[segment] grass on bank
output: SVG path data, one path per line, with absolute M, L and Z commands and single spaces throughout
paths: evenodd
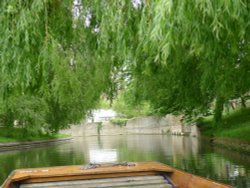
M 17 128 L 12 128 L 0 127 L 0 143 L 16 142 L 25 141 L 31 141 L 44 140 L 57 139 L 70 137 L 68 135 L 60 134 L 42 135 L 36 135 L 28 134 L 26 130 L 25 129 Z
M 216 126 L 215 127 L 213 121 L 212 117 L 209 117 L 205 118 L 199 122 L 199 125 L 203 135 L 209 136 L 213 136 L 218 137 L 236 139 L 241 140 L 250 143 L 250 109 L 239 109 L 241 110 L 236 110 L 229 113 L 224 114 L 221 123 Z

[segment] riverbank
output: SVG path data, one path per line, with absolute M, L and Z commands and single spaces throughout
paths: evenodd
M 70 135 L 74 137 L 100 136 L 127 135 L 137 135 L 141 134 L 148 135 L 163 135 L 167 134 L 174 135 L 187 135 L 197 137 L 199 136 L 199 132 L 196 125 L 184 126 L 181 120 L 181 116 L 175 116 L 170 114 L 163 117 L 156 116 L 138 117 L 127 120 L 126 126 L 122 121 L 123 125 L 112 122 L 108 122 L 108 121 L 100 123 L 85 123 L 78 125 L 72 125 L 70 128 L 60 131 L 60 133 Z
M 64 143 L 72 140 L 74 138 L 70 137 L 69 137 L 67 138 L 54 139 L 44 140 L 28 141 L 16 142 L 0 143 L 0 152 L 5 151 L 20 149 L 31 148 L 43 146 L 47 146 L 57 144 Z
M 221 123 L 215 126 L 213 122 L 213 121 L 212 117 L 208 117 L 201 120 L 198 124 L 199 127 L 202 135 L 209 137 L 214 137 L 218 139 L 216 140 L 238 140 L 243 143 L 248 144 L 250 144 L 250 136 L 249 138 L 250 132 L 250 109 L 239 109 L 226 114 L 223 117 Z
M 63 143 L 72 139 L 72 137 L 68 135 L 62 134 L 42 135 L 36 135 L 28 134 L 27 131 L 21 128 L 12 128 L 0 127 L 0 151 L 5 151 L 19 149 L 28 148 L 46 145 L 51 145 L 56 144 Z
M 21 142 L 30 141 L 48 140 L 57 139 L 62 139 L 70 137 L 69 135 L 63 134 L 54 134 L 48 135 L 42 134 L 38 135 L 34 135 L 30 133 L 26 133 L 28 132 L 24 129 L 20 128 L 12 128 L 0 127 L 0 144 L 3 143 Z

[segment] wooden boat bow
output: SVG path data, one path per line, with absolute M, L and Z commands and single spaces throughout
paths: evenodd
M 157 162 L 138 162 L 136 163 L 127 163 L 97 164 L 96 166 L 92 166 L 88 165 L 84 166 L 79 165 L 77 166 L 61 166 L 55 167 L 23 169 L 15 170 L 7 179 L 2 186 L 2 188 L 10 188 L 14 187 L 18 188 L 20 184 L 44 183 L 47 182 L 63 182 L 68 181 L 89 180 L 109 178 L 135 177 L 144 176 L 149 176 L 162 175 L 167 178 L 169 176 L 169 181 L 173 182 L 174 185 L 178 185 L 178 188 L 229 188 L 232 186 L 221 184 L 211 180 L 196 176 Z

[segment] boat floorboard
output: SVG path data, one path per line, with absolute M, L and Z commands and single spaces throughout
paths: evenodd
M 130 187 L 137 188 L 153 188 L 151 187 L 158 188 L 171 188 L 173 187 L 169 184 L 167 182 L 162 176 L 138 176 L 136 177 L 129 177 L 109 178 L 99 179 L 85 180 L 67 181 L 55 182 L 39 183 L 23 184 L 19 187 L 22 188 L 44 188 L 42 187 L 51 188 L 61 187 L 68 188 L 78 188 L 76 187 L 83 188 L 113 188 L 126 188 Z

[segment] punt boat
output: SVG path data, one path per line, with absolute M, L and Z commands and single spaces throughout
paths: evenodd
M 3 184 L 1 188 L 55 188 L 57 187 L 70 188 L 126 188 L 130 187 L 135 188 L 231 188 L 231 186 L 222 184 L 214 181 L 191 174 L 157 162 L 137 162 L 133 163 L 129 162 L 124 162 L 122 163 L 90 164 L 83 166 L 84 165 L 76 166 L 65 166 L 41 168 L 19 169 L 12 172 Z

